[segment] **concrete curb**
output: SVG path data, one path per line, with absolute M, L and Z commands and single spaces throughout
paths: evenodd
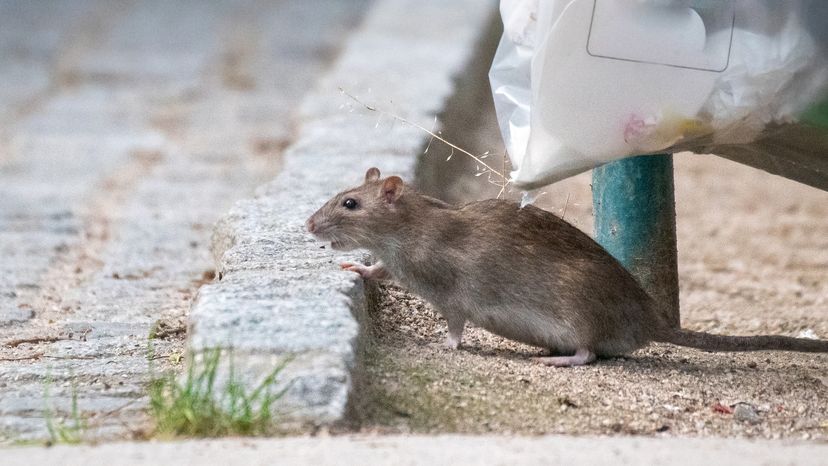
M 412 121 L 429 126 L 455 90 L 455 79 L 468 65 L 494 11 L 494 3 L 487 0 L 440 1 L 436 0 L 378 0 L 345 46 L 341 55 L 317 88 L 306 99 L 300 111 L 298 139 L 285 151 L 283 170 L 275 180 L 259 189 L 256 198 L 239 202 L 217 225 L 212 239 L 219 281 L 202 287 L 190 311 L 188 348 L 196 353 L 208 348 L 233 348 L 233 366 L 238 379 L 252 388 L 287 355 L 295 356 L 279 379 L 291 382 L 278 407 L 283 420 L 314 424 L 335 422 L 344 418 L 356 368 L 360 316 L 365 314 L 364 290 L 355 275 L 339 271 L 338 261 L 359 259 L 353 255 L 336 255 L 313 240 L 304 232 L 304 220 L 335 192 L 358 183 L 369 166 L 412 179 L 417 158 L 430 137 L 422 131 L 361 107 L 339 92 L 339 88 Z
M 276 464 L 349 465 L 391 464 L 398 465 L 463 465 L 467 464 L 532 465 L 564 464 L 569 465 L 705 465 L 716 464 L 739 465 L 774 464 L 797 465 L 820 465 L 828 455 L 828 445 L 734 439 L 539 436 L 531 437 L 445 435 L 441 436 L 325 437 L 293 437 L 277 439 L 233 439 L 143 443 L 113 443 L 94 446 L 58 446 L 50 448 L 22 448 L 0 451 L 0 462 L 8 466 L 40 464 L 60 464 L 68 466 L 163 464 L 197 465 L 206 464 L 227 464 L 264 465 Z

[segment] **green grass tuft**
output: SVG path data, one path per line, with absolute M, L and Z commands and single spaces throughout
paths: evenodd
M 44 388 L 44 395 L 46 406 L 44 412 L 44 416 L 49 437 L 49 444 L 76 444 L 81 443 L 87 428 L 86 422 L 81 418 L 78 406 L 76 385 L 72 385 L 70 420 L 56 419 L 51 404 L 51 400 L 49 392 L 49 387 L 51 384 L 51 378 L 47 376 L 46 384 Z
M 156 436 L 215 437 L 231 435 L 254 436 L 266 435 L 272 432 L 274 426 L 271 411 L 272 404 L 282 396 L 285 390 L 273 392 L 276 379 L 288 361 L 281 363 L 254 389 L 248 393 L 244 386 L 236 379 L 232 363 L 227 382 L 218 387 L 216 381 L 222 349 L 213 349 L 202 352 L 203 357 L 199 363 L 190 363 L 184 381 L 180 381 L 172 374 L 152 380 L 149 387 L 150 409 L 156 423 Z

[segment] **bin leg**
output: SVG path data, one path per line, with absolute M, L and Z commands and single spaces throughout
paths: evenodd
M 640 156 L 609 163 L 594 170 L 592 185 L 596 240 L 627 268 L 651 296 L 662 304 L 667 322 L 677 328 L 680 324 L 676 237 L 675 203 L 672 154 Z

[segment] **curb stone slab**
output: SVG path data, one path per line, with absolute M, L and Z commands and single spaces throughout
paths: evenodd
M 353 253 L 337 255 L 308 236 L 304 230 L 304 220 L 333 194 L 360 181 L 370 165 L 412 180 L 418 156 L 430 137 L 419 129 L 366 109 L 340 92 L 340 88 L 372 105 L 424 126 L 431 126 L 455 89 L 455 79 L 468 65 L 496 7 L 494 2 L 486 0 L 461 0 L 446 2 L 435 0 L 377 0 L 361 25 L 349 38 L 339 58 L 300 107 L 300 130 L 296 141 L 285 151 L 283 168 L 278 177 L 258 190 L 256 198 L 241 201 L 217 224 L 213 236 L 213 251 L 220 280 L 201 288 L 189 314 L 188 348 L 195 354 L 209 348 L 231 348 L 235 378 L 252 389 L 287 355 L 294 357 L 278 379 L 288 389 L 276 408 L 285 423 L 323 424 L 343 420 L 353 381 L 360 328 L 359 316 L 365 313 L 365 291 L 354 275 L 339 271 L 339 261 L 360 259 Z
M 536 436 L 530 437 L 442 435 L 438 436 L 369 436 L 293 437 L 273 439 L 244 439 L 192 440 L 180 442 L 113 443 L 94 446 L 90 445 L 8 449 L 0 452 L 0 462 L 8 466 L 28 466 L 34 464 L 59 464 L 67 466 L 189 464 L 235 464 L 258 465 L 285 464 L 334 465 L 454 465 L 477 464 L 520 465 L 709 465 L 713 464 L 740 465 L 824 465 L 828 452 L 828 445 L 739 439 Z

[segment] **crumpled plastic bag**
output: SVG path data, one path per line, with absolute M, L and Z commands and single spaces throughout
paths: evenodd
M 500 7 L 505 30 L 489 73 L 500 128 L 513 166 L 512 183 L 525 189 L 538 187 L 627 156 L 685 150 L 721 155 L 828 189 L 828 3 L 823 0 L 733 0 L 502 0 Z

